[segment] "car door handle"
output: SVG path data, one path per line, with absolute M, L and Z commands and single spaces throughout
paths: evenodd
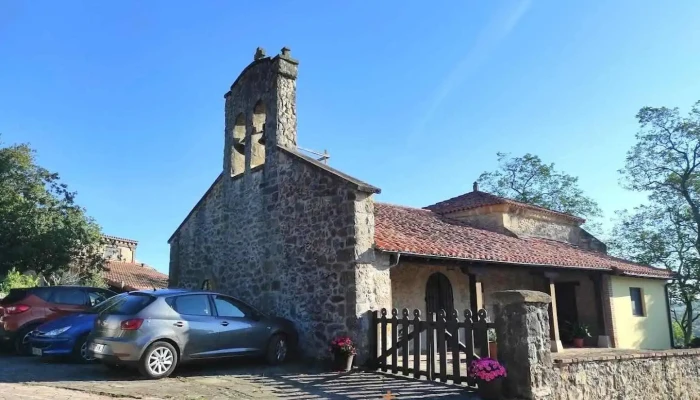
M 229 324 L 229 322 L 225 321 L 221 322 L 221 325 L 224 326 L 228 326 Z
M 173 324 L 174 326 L 179 327 L 183 327 L 184 325 L 184 323 L 182 322 L 177 322 Z

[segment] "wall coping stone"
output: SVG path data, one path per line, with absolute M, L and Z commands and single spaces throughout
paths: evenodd
M 506 290 L 493 293 L 492 298 L 494 301 L 504 305 L 520 303 L 543 303 L 547 304 L 551 303 L 551 296 L 542 292 L 530 290 Z
M 288 154 L 296 157 L 324 171 L 353 185 L 356 190 L 372 194 L 377 193 L 381 193 L 381 189 L 378 188 L 346 174 L 319 161 L 300 153 L 295 150 L 278 144 L 277 148 L 282 150 Z
M 664 358 L 690 356 L 700 356 L 700 349 L 675 349 L 673 350 L 636 352 L 632 353 L 626 353 L 614 355 L 607 354 L 599 355 L 593 354 L 587 355 L 583 355 L 572 358 L 554 359 L 553 362 L 556 367 L 563 367 L 567 365 L 573 364 L 604 361 L 619 361 L 639 359 L 647 359 Z

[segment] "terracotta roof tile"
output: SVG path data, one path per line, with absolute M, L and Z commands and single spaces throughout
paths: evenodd
M 600 253 L 581 249 L 569 244 L 541 238 L 517 238 L 469 226 L 462 222 L 455 221 L 429 210 L 378 203 L 375 206 L 375 247 L 380 250 L 410 254 L 512 264 L 545 266 L 561 268 L 581 268 L 612 271 L 630 275 L 669 278 L 671 274 L 665 270 L 637 264 Z
M 108 235 L 103 234 L 102 237 L 106 239 L 110 239 L 120 241 L 137 244 L 139 242 L 138 241 L 131 239 L 120 237 Z
M 510 199 L 501 197 L 490 193 L 479 191 L 474 191 L 425 207 L 426 209 L 442 214 L 463 210 L 473 209 L 486 206 L 502 204 L 507 204 L 517 207 L 540 211 L 559 216 L 581 223 L 585 222 L 584 219 L 576 216 L 529 204 L 520 202 Z
M 109 285 L 117 287 L 123 287 L 124 290 L 137 290 L 157 288 L 167 288 L 168 284 L 168 275 L 161 273 L 146 265 L 139 263 L 130 263 L 115 261 L 110 261 L 106 263 L 105 272 L 105 279 Z

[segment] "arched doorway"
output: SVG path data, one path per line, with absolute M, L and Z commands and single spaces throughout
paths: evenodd
M 445 310 L 446 315 L 450 315 L 454 309 L 454 303 L 452 286 L 448 278 L 443 273 L 433 273 L 428 279 L 426 287 L 426 311 L 429 313 L 437 313 L 441 310 Z

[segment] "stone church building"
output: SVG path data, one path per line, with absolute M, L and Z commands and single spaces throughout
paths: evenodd
M 424 313 L 438 310 L 491 309 L 490 293 L 506 289 L 535 289 L 552 294 L 551 321 L 552 349 L 561 352 L 568 322 L 589 324 L 594 335 L 586 345 L 640 348 L 670 348 L 669 317 L 665 295 L 668 272 L 607 256 L 605 245 L 581 228 L 581 218 L 495 196 L 478 189 L 422 209 L 379 203 L 374 200 L 380 189 L 349 176 L 301 153 L 297 146 L 296 83 L 298 63 L 286 47 L 275 57 L 266 57 L 261 48 L 225 94 L 225 121 L 222 171 L 170 238 L 170 286 L 198 289 L 205 285 L 213 290 L 233 295 L 267 312 L 293 320 L 299 329 L 301 350 L 308 356 L 325 357 L 331 338 L 348 333 L 359 343 L 361 361 L 368 357 L 371 311 L 387 307 L 417 309 Z

